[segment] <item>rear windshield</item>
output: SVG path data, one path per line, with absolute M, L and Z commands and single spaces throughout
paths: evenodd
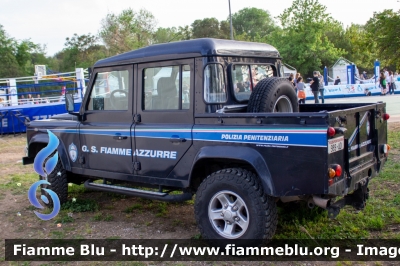
M 247 101 L 250 97 L 251 92 L 258 82 L 263 79 L 269 77 L 277 76 L 277 71 L 273 65 L 258 65 L 254 64 L 248 65 L 240 64 L 236 64 L 231 66 L 231 74 L 234 93 L 236 100 L 240 102 L 243 101 Z

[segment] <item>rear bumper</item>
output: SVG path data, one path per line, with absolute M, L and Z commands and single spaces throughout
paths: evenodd
M 343 196 L 353 192 L 358 189 L 359 185 L 363 185 L 367 183 L 371 179 L 376 176 L 377 176 L 380 170 L 387 159 L 386 157 L 377 162 L 373 161 L 364 165 L 356 170 L 351 172 L 349 177 L 345 172 L 345 178 L 335 183 L 329 187 L 329 195 L 336 196 Z

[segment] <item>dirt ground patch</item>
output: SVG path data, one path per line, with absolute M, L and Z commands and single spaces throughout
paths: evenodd
M 18 136 L 8 135 L 0 138 L 0 163 L 1 167 L 0 178 L 2 186 L 0 200 L 0 239 L 38 239 L 59 238 L 66 239 L 70 238 L 99 239 L 110 238 L 133 239 L 189 239 L 198 235 L 197 229 L 194 217 L 192 202 L 177 204 L 169 204 L 153 201 L 149 201 L 137 198 L 98 192 L 87 191 L 79 194 L 78 200 L 90 200 L 98 203 L 98 210 L 86 212 L 60 212 L 58 216 L 69 218 L 59 221 L 52 220 L 44 221 L 37 218 L 33 211 L 36 210 L 30 203 L 27 196 L 29 186 L 38 180 L 32 165 L 23 166 L 21 160 L 24 155 L 24 150 L 27 136 L 23 134 Z M 4 242 L 2 241 L 0 253 L 0 257 L 4 257 Z M 23 175 L 30 175 L 29 180 L 18 178 Z
M 99 210 L 95 212 L 73 214 L 74 222 L 66 223 L 62 228 L 75 228 L 75 231 L 82 231 L 82 237 L 98 238 L 118 236 L 122 238 L 139 238 L 143 237 L 158 238 L 161 233 L 165 238 L 181 236 L 183 238 L 187 238 L 197 234 L 195 222 L 193 215 L 192 202 L 180 204 L 167 204 L 155 201 L 153 202 L 137 198 L 91 191 L 87 191 L 84 193 L 80 193 L 80 199 L 84 200 L 87 199 L 93 200 L 99 204 Z M 3 191 L 6 193 L 1 201 L 0 210 L 1 221 L 9 221 L 13 227 L 16 224 L 27 224 L 26 230 L 17 231 L 13 230 L 7 230 L 0 233 L 7 238 L 12 237 L 19 237 L 39 233 L 33 225 L 38 225 L 38 221 L 31 208 L 26 193 L 18 193 L 21 189 L 17 191 Z M 22 166 L 21 159 L 24 155 L 25 139 L 26 135 L 15 136 L 17 137 L 9 136 L 0 138 L 2 144 L 0 160 L 2 173 L 0 175 L 2 182 L 16 188 L 21 187 L 18 181 L 12 184 L 13 180 L 10 176 L 16 173 L 21 174 L 31 174 L 35 175 L 32 165 Z M 89 233 L 84 230 L 79 230 L 80 222 L 87 219 L 89 214 L 99 214 L 100 212 L 113 217 L 107 222 L 100 221 L 88 224 L 93 230 Z M 47 235 L 49 230 L 59 230 L 52 221 L 46 222 L 40 221 L 41 236 L 48 237 L 52 235 Z M 126 212 L 126 209 L 131 206 L 139 206 L 140 204 L 146 207 L 140 208 L 136 211 Z M 2 224 L 3 228 L 9 226 Z M 185 224 L 184 228 L 180 225 Z
M 396 123 L 388 123 L 388 130 L 393 131 L 399 131 L 400 129 L 400 122 Z

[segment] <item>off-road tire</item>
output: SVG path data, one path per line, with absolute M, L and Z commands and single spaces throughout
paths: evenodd
M 210 175 L 202 182 L 197 191 L 194 209 L 195 211 L 195 217 L 201 234 L 204 239 L 213 240 L 236 240 L 240 241 L 240 245 L 259 245 L 272 238 L 275 232 L 277 225 L 277 211 L 276 204 L 272 197 L 265 195 L 262 187 L 257 176 L 253 173 L 244 169 L 238 168 L 228 168 L 216 172 Z M 215 219 L 212 223 L 208 213 L 213 200 L 218 193 L 224 192 L 228 191 L 239 196 L 245 204 L 248 211 L 248 226 L 246 230 L 240 237 L 234 238 L 227 238 L 221 235 L 215 227 Z
M 298 101 L 296 93 L 294 88 L 290 81 L 284 78 L 270 77 L 272 78 L 266 78 L 262 80 L 256 85 L 251 94 L 249 100 L 248 105 L 247 112 L 257 113 L 262 112 L 298 112 L 299 110 Z M 279 102 L 284 105 L 281 107 L 285 107 L 285 105 L 291 105 L 291 108 L 288 106 L 285 108 L 281 108 L 277 110 L 277 106 L 279 106 Z
M 58 160 L 58 162 L 56 166 L 52 172 L 47 176 L 47 181 L 52 185 L 41 185 L 41 188 L 44 188 L 50 189 L 55 192 L 58 196 L 60 201 L 60 204 L 67 202 L 68 194 L 68 188 L 67 173 L 65 169 L 64 169 L 60 160 Z M 49 201 L 49 205 L 53 205 L 52 199 L 51 198 L 49 194 L 42 189 L 41 189 L 41 193 L 47 197 Z M 41 181 L 42 180 L 46 180 L 46 178 L 42 176 L 39 176 Z

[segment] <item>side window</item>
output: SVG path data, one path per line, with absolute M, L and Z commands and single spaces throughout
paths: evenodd
M 190 109 L 190 65 L 179 65 L 177 66 L 167 66 L 152 68 L 147 68 L 143 70 L 144 80 L 143 82 L 144 86 L 144 97 L 143 101 L 144 105 L 144 110 L 173 110 Z
M 232 65 L 231 72 L 233 88 L 235 97 L 237 101 L 245 101 L 249 99 L 251 92 L 256 85 L 263 79 L 270 77 L 277 76 L 277 72 L 273 65 Z
M 204 99 L 206 103 L 224 103 L 227 99 L 227 95 L 224 75 L 224 71 L 222 65 L 218 64 L 208 64 L 204 70 Z
M 100 72 L 96 75 L 93 87 L 90 96 L 89 103 L 87 109 L 90 110 L 128 110 L 129 96 L 129 90 L 130 86 L 129 81 L 129 74 L 128 70 L 122 70 L 120 71 Z

